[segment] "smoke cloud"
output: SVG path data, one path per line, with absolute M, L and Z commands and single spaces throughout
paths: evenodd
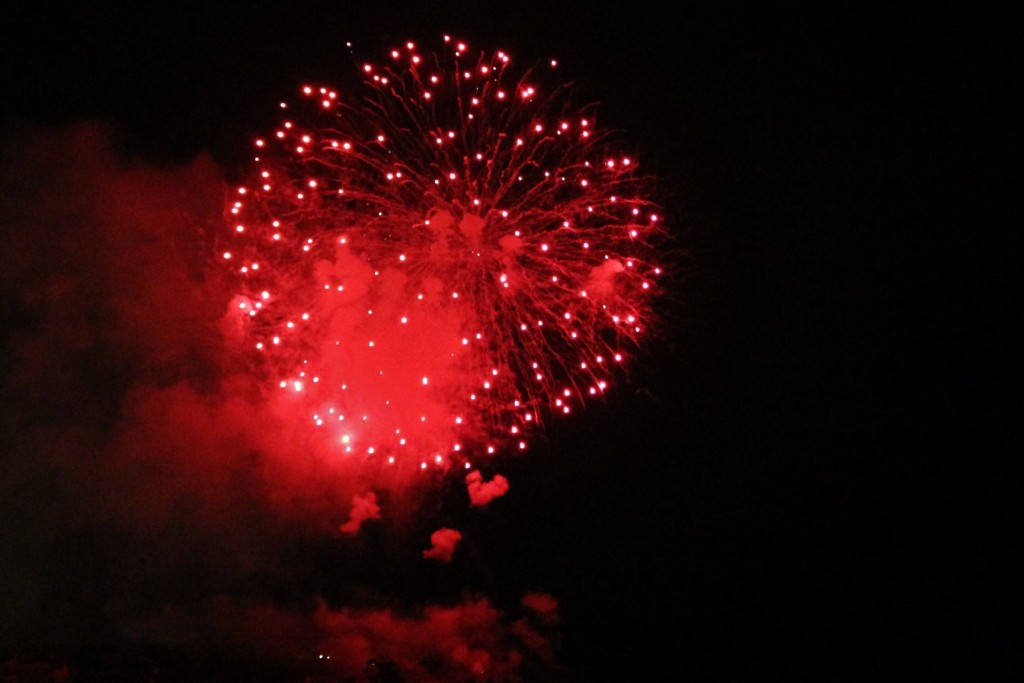
M 479 470 L 474 470 L 467 475 L 465 479 L 472 506 L 485 506 L 492 500 L 505 494 L 509 488 L 508 480 L 498 473 L 490 482 L 483 481 L 483 476 Z
M 344 675 L 362 675 L 369 659 L 393 663 L 407 680 L 436 681 L 527 676 L 553 663 L 553 632 L 537 597 L 509 612 L 481 597 L 455 597 L 444 604 L 404 604 L 387 596 L 387 561 L 366 538 L 365 520 L 382 519 L 372 530 L 431 570 L 438 565 L 419 560 L 416 525 L 404 528 L 394 520 L 414 519 L 418 498 L 409 481 L 375 479 L 376 473 L 323 448 L 268 391 L 250 363 L 235 347 L 234 295 L 217 260 L 226 185 L 222 169 L 205 154 L 184 165 L 155 167 L 123 153 L 115 132 L 98 123 L 53 130 L 24 130 L 0 142 L 0 217 L 4 246 L 0 251 L 0 438 L 0 610 L 0 652 L 40 651 L 71 654 L 86 646 L 130 640 L 180 647 L 218 647 L 293 658 L 327 655 Z M 459 532 L 443 529 L 434 534 L 430 557 L 450 562 Z M 469 485 L 475 506 L 508 490 L 501 476 Z
M 349 534 L 353 534 L 358 532 L 363 522 L 367 520 L 380 519 L 380 508 L 377 504 L 376 493 L 370 492 L 363 496 L 357 495 L 352 497 L 352 509 L 349 520 L 339 527 L 341 532 Z
M 462 534 L 456 530 L 447 528 L 443 528 L 436 531 L 431 534 L 431 547 L 422 553 L 425 558 L 435 559 L 445 562 L 451 562 L 452 556 L 459 542 L 462 538 Z

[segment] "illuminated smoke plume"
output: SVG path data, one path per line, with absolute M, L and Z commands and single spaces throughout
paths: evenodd
M 443 528 L 436 531 L 431 534 L 431 547 L 423 552 L 423 557 L 430 559 L 435 559 L 445 562 L 450 562 L 458 544 L 463 535 L 455 529 Z
M 0 308 L 17 326 L 4 329 L 5 363 L 0 368 L 0 520 L 0 592 L 0 652 L 62 656 L 76 653 L 141 648 L 174 653 L 169 681 L 209 678 L 194 669 L 209 654 L 265 665 L 327 661 L 335 680 L 365 680 L 368 659 L 392 664 L 406 681 L 549 680 L 537 672 L 558 670 L 554 655 L 559 633 L 524 603 L 517 608 L 471 593 L 434 600 L 397 598 L 390 593 L 391 568 L 373 546 L 338 534 L 340 522 L 376 518 L 375 504 L 395 501 L 394 489 L 371 489 L 338 460 L 308 451 L 288 413 L 254 388 L 251 368 L 239 363 L 234 339 L 222 336 L 223 313 L 228 301 L 223 270 L 203 257 L 220 225 L 223 171 L 206 154 L 183 166 L 150 166 L 118 156 L 123 144 L 105 126 L 83 124 L 65 129 L 39 129 L 0 140 L 0 179 L 10 191 L 0 195 L 7 250 L 0 250 Z M 421 559 L 420 532 L 395 525 L 392 505 L 375 531 L 394 535 L 409 559 Z M 422 560 L 419 581 L 454 568 Z
M 361 527 L 362 523 L 367 520 L 380 519 L 380 508 L 376 501 L 376 493 L 370 492 L 365 495 L 355 495 L 352 499 L 352 509 L 349 520 L 340 526 L 340 530 L 344 533 L 353 534 L 357 533 Z
M 271 135 L 255 141 L 255 164 L 227 204 L 230 226 L 218 254 L 237 280 L 228 322 L 238 353 L 278 396 L 280 412 L 309 427 L 316 448 L 365 472 L 394 479 L 424 470 L 477 467 L 501 450 L 524 450 L 546 416 L 565 413 L 607 390 L 652 324 L 651 300 L 658 290 L 657 243 L 663 232 L 657 208 L 648 197 L 649 184 L 632 157 L 617 150 L 588 107 L 574 107 L 571 88 L 552 81 L 556 62 L 517 72 L 507 52 L 476 52 L 446 36 L 440 54 L 427 55 L 411 42 L 392 52 L 384 64 L 363 64 L 361 89 L 351 93 L 320 86 L 303 86 L 298 104 L 281 103 L 283 119 Z M 504 492 L 505 479 L 481 483 L 474 504 Z
M 404 680 L 424 682 L 506 680 L 512 681 L 553 680 L 555 639 L 552 626 L 557 623 L 557 603 L 550 595 L 531 593 L 524 597 L 520 617 L 511 622 L 486 599 L 471 599 L 454 606 L 432 606 L 412 618 L 404 618 L 387 611 L 365 614 L 319 610 L 316 622 L 321 633 L 320 647 L 340 660 L 340 673 L 349 673 L 372 658 L 393 662 L 405 676 Z M 550 601 L 553 610 L 541 616 L 527 604 L 528 600 Z
M 486 482 L 482 481 L 482 475 L 479 470 L 474 470 L 466 476 L 467 488 L 471 505 L 476 506 L 485 506 L 492 500 L 505 494 L 509 488 L 508 480 L 500 474 L 495 476 L 492 481 Z
M 374 668 L 399 672 L 395 680 L 440 683 L 495 680 L 508 681 L 561 680 L 553 677 L 557 664 L 559 613 L 556 598 L 543 593 L 526 593 L 517 609 L 502 609 L 484 597 L 467 597 L 449 605 L 432 605 L 411 609 L 331 607 L 321 602 L 304 611 L 267 604 L 252 604 L 231 600 L 217 600 L 194 611 L 176 610 L 134 622 L 134 633 L 144 637 L 155 631 L 166 638 L 168 634 L 176 641 L 199 645 L 212 641 L 229 643 L 240 652 L 285 658 L 303 651 L 318 659 L 335 677 L 315 680 L 389 680 L 371 676 Z

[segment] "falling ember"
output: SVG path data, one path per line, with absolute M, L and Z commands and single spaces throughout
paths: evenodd
M 393 52 L 383 65 L 367 64 L 361 70 L 363 89 L 351 94 L 320 86 L 303 86 L 298 105 L 281 107 L 287 118 L 258 142 L 250 180 L 232 193 L 227 212 L 232 222 L 217 253 L 238 280 L 231 314 L 239 317 L 239 341 L 267 382 L 341 457 L 369 459 L 394 468 L 473 467 L 498 450 L 524 450 L 546 415 L 562 414 L 607 390 L 652 321 L 650 302 L 658 292 L 657 243 L 664 233 L 660 211 L 645 195 L 650 180 L 639 174 L 637 160 L 616 151 L 587 108 L 573 111 L 568 87 L 552 81 L 555 63 L 517 74 L 507 53 L 474 53 L 463 44 L 446 42 L 441 54 L 427 55 L 408 45 Z

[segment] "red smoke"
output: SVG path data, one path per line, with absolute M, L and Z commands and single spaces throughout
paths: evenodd
M 496 475 L 490 482 L 484 482 L 482 475 L 479 470 L 475 470 L 466 475 L 466 482 L 471 505 L 476 506 L 485 506 L 492 500 L 505 494 L 509 488 L 508 480 L 502 475 Z
M 367 520 L 380 519 L 380 508 L 377 503 L 376 493 L 370 492 L 363 496 L 357 495 L 353 496 L 352 501 L 352 509 L 349 520 L 340 526 L 340 530 L 344 533 L 353 534 L 358 532 L 363 522 Z
M 355 667 L 373 658 L 393 661 L 409 680 L 421 681 L 508 680 L 531 680 L 529 673 L 550 672 L 554 666 L 553 616 L 551 612 L 543 618 L 524 604 L 521 618 L 510 620 L 485 599 L 473 599 L 454 606 L 431 607 L 410 618 L 399 616 L 387 611 L 358 615 L 321 609 L 318 613 L 318 626 L 324 630 L 323 650 L 343 658 L 347 666 Z M 352 647 L 357 643 L 365 643 L 364 648 Z
M 436 531 L 431 534 L 431 547 L 423 552 L 423 557 L 431 559 L 435 559 L 445 562 L 450 562 L 457 546 L 459 542 L 462 538 L 462 534 L 456 530 L 447 528 L 443 528 Z
M 346 675 L 359 676 L 369 657 L 396 662 L 410 680 L 466 680 L 476 671 L 514 676 L 548 657 L 516 622 L 484 599 L 412 608 L 404 616 L 372 603 L 394 605 L 382 581 L 369 592 L 354 587 L 374 580 L 380 558 L 338 529 L 376 518 L 381 499 L 389 501 L 389 515 L 413 515 L 418 500 L 399 480 L 348 465 L 336 452 L 325 452 L 282 404 L 270 399 L 253 367 L 239 357 L 224 317 L 233 295 L 207 256 L 219 231 L 224 182 L 219 168 L 205 156 L 183 166 L 155 168 L 117 156 L 103 127 L 83 125 L 64 130 L 26 132 L 5 140 L 0 179 L 9 190 L 0 197 L 7 249 L 0 250 L 0 300 L 5 321 L 2 384 L 3 411 L 0 489 L 0 555 L 2 559 L 0 649 L 64 652 L 125 639 L 174 647 L 243 650 L 256 657 L 310 658 L 326 652 Z M 297 608 L 329 593 L 360 596 L 360 607 Z M 398 528 L 385 517 L 376 528 L 417 553 L 415 531 Z M 303 547 L 334 543 L 345 562 L 337 568 Z

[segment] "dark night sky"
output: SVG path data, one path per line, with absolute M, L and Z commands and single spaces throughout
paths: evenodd
M 910 672 L 945 661 L 970 667 L 1006 652 L 1020 633 L 999 630 L 997 617 L 1010 615 L 1002 535 L 1011 523 L 1006 500 L 979 462 L 1000 449 L 998 435 L 1011 419 L 1003 395 L 1010 383 L 994 361 L 1008 349 L 993 290 L 1009 289 L 1009 252 L 987 254 L 999 241 L 952 207 L 944 167 L 957 164 L 969 176 L 985 165 L 986 145 L 964 153 L 952 144 L 966 129 L 985 129 L 987 91 L 968 64 L 967 18 L 878 10 L 789 12 L 679 9 L 678 16 L 598 7 L 583 11 L 551 3 L 481 4 L 449 14 L 435 5 L 332 2 L 188 11 L 166 8 L 31 10 L 3 24 L 4 141 L 25 137 L 27 125 L 62 127 L 87 118 L 111 123 L 125 155 L 165 169 L 207 151 L 228 173 L 240 167 L 247 140 L 273 121 L 275 103 L 308 80 L 338 81 L 351 71 L 345 40 L 370 59 L 407 37 L 426 43 L 445 32 L 529 58 L 555 57 L 638 147 L 641 159 L 660 176 L 668 220 L 683 250 L 665 345 L 648 350 L 625 394 L 553 429 L 548 441 L 504 469 L 517 488 L 475 524 L 474 563 L 428 581 L 411 569 L 362 569 L 368 581 L 389 582 L 399 597 L 436 599 L 463 580 L 501 601 L 538 589 L 557 596 L 563 616 L 563 660 L 578 681 L 711 679 Z M 9 299 L 4 302 L 5 346 L 36 322 Z M 14 413 L 22 398 L 4 381 L 5 412 Z M 304 577 L 319 591 L 332 589 L 315 566 Z M 302 554 L 310 564 L 335 562 L 329 549 Z M 968 635 L 986 640 L 985 650 L 959 648 Z M 10 533 L 12 563 L 28 562 Z M 25 510 L 4 506 L 6 528 Z M 6 420 L 4 438 L 27 450 Z M 19 288 L 4 275 L 5 298 Z

